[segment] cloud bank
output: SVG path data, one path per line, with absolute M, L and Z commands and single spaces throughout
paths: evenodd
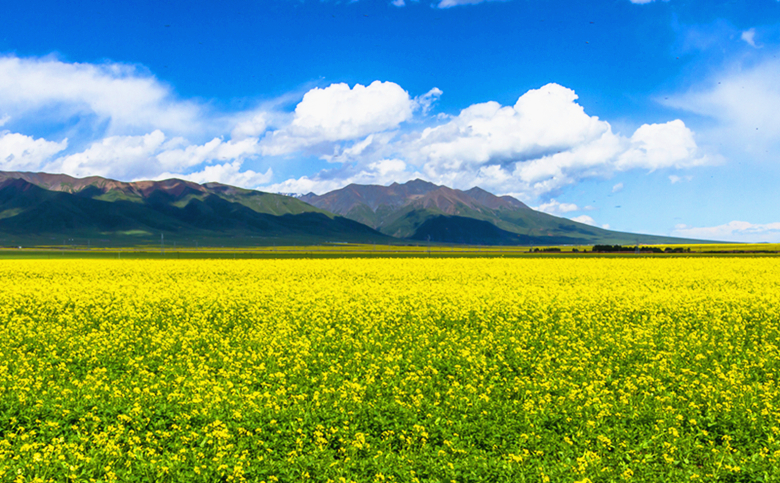
M 13 56 L 0 56 L 0 110 L 15 120 L 30 118 L 50 118 L 60 122 L 75 119 L 97 124 L 106 123 L 108 134 L 135 133 L 159 129 L 179 134 L 188 133 L 204 128 L 202 107 L 193 102 L 178 99 L 171 88 L 138 66 L 114 63 L 94 64 L 64 62 L 53 57 L 35 58 L 21 58 Z
M 397 177 L 421 176 L 431 181 L 458 188 L 468 188 L 477 185 L 495 192 L 517 194 L 526 199 L 552 194 L 583 179 L 610 176 L 618 172 L 633 170 L 685 169 L 710 163 L 711 159 L 699 150 L 692 131 L 679 119 L 664 123 L 643 125 L 629 137 L 614 133 L 609 123 L 587 114 L 578 103 L 574 90 L 555 84 L 550 84 L 523 94 L 513 106 L 503 106 L 493 101 L 472 105 L 462 110 L 457 116 L 430 121 L 432 125 L 419 129 L 409 129 L 397 134 L 371 135 L 347 145 L 337 145 L 333 155 L 325 155 L 329 161 L 343 163 L 343 167 L 269 186 L 280 191 L 306 192 L 310 190 L 322 192 L 332 188 L 339 177 L 344 184 L 360 179 L 379 184 L 391 182 Z M 376 168 L 389 159 L 400 160 L 405 166 L 403 171 L 381 171 Z
M 683 170 L 713 162 L 698 148 L 694 134 L 681 120 L 643 125 L 629 135 L 615 133 L 608 122 L 586 113 L 572 89 L 553 83 L 525 92 L 509 107 L 492 101 L 469 105 L 455 115 L 432 112 L 442 91 L 434 87 L 415 97 L 394 82 L 377 80 L 367 85 L 338 83 L 314 88 L 303 94 L 291 110 L 272 106 L 231 113 L 213 112 L 206 104 L 180 99 L 173 90 L 140 67 L 120 64 L 72 64 L 53 58 L 24 58 L 0 56 L 0 117 L 4 131 L 0 131 L 0 169 L 61 172 L 77 176 L 98 175 L 121 179 L 178 177 L 200 181 L 218 181 L 239 186 L 285 192 L 323 192 L 352 183 L 389 184 L 419 177 L 461 189 L 478 185 L 495 193 L 512 194 L 526 200 L 547 199 L 548 211 L 567 212 L 565 204 L 553 205 L 556 193 L 585 179 L 609 177 L 624 171 Z M 286 161 L 313 157 L 329 162 L 332 168 L 289 179 L 274 179 Z M 62 129 L 59 136 L 14 131 L 15 126 L 27 126 L 43 117 L 55 123 L 82 125 L 83 130 Z M 687 102 L 702 109 L 723 106 L 707 95 L 692 96 Z
M 20 171 L 33 170 L 37 169 L 41 166 L 49 159 L 64 150 L 67 146 L 67 138 L 60 142 L 54 142 L 43 139 L 35 139 L 32 137 L 17 133 L 13 133 L 6 131 L 0 131 L 0 170 L 5 171 Z
M 732 221 L 726 224 L 710 227 L 693 227 L 681 224 L 676 226 L 673 235 L 683 237 L 709 240 L 750 242 L 759 243 L 763 242 L 780 243 L 780 222 L 769 223 L 765 224 L 755 224 L 743 221 Z

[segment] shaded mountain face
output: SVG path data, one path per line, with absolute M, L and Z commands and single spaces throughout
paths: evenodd
M 81 179 L 63 175 L 0 172 L 0 240 L 5 235 L 30 239 L 60 239 L 67 237 L 102 239 L 120 238 L 131 239 L 159 238 L 161 234 L 174 239 L 203 238 L 211 239 L 240 238 L 243 244 L 268 244 L 275 243 L 306 244 L 338 241 L 386 243 L 389 238 L 364 225 L 317 208 L 291 197 L 238 188 L 217 183 L 199 184 L 181 180 L 147 181 L 128 183 L 95 177 Z
M 533 210 L 520 201 L 509 196 L 496 196 L 478 187 L 465 191 L 448 188 L 420 180 L 416 180 L 401 184 L 395 183 L 389 186 L 365 185 L 353 185 L 321 195 L 307 194 L 300 199 L 317 207 L 328 210 L 372 227 L 390 236 L 422 241 L 494 245 L 519 245 L 673 243 L 691 242 L 691 240 L 616 232 L 595 227 Z

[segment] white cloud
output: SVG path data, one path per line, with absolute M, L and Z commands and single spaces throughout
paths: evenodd
M 615 184 L 612 189 L 612 193 L 616 193 L 622 191 L 624 187 L 624 185 L 621 181 L 620 183 Z
M 469 106 L 455 116 L 428 114 L 442 92 L 438 87 L 414 98 L 397 83 L 376 81 L 366 86 L 341 84 L 312 89 L 302 95 L 293 112 L 285 112 L 283 101 L 228 115 L 216 114 L 205 108 L 205 104 L 178 99 L 172 89 L 139 67 L 113 63 L 93 64 L 68 63 L 52 58 L 21 58 L 0 55 L 0 110 L 3 123 L 14 120 L 71 124 L 73 120 L 89 123 L 74 132 L 90 132 L 90 138 L 59 142 L 5 133 L 3 166 L 68 173 L 75 176 L 99 175 L 121 179 L 156 178 L 163 174 L 231 180 L 243 183 L 272 183 L 271 172 L 240 171 L 245 161 L 261 155 L 317 156 L 337 167 L 273 185 L 288 186 L 278 191 L 326 191 L 352 182 L 385 184 L 420 177 L 460 189 L 478 185 L 495 192 L 515 194 L 528 201 L 543 194 L 546 199 L 568 185 L 593 177 L 608 177 L 617 172 L 638 169 L 684 169 L 712 161 L 700 152 L 691 130 L 680 120 L 642 126 L 629 137 L 613 132 L 609 123 L 586 113 L 572 90 L 553 83 L 524 93 L 512 107 L 489 101 Z
M 53 156 L 67 148 L 68 140 L 66 139 L 60 142 L 54 142 L 39 138 L 38 140 L 32 137 L 17 133 L 13 133 L 6 131 L 0 131 L 0 171 L 32 171 L 36 170 L 45 162 Z
M 83 151 L 58 158 L 43 167 L 43 171 L 64 173 L 77 177 L 96 175 L 112 178 L 127 179 L 157 178 L 161 173 L 182 172 L 200 165 L 218 162 L 242 162 L 245 158 L 255 155 L 257 139 L 249 138 L 238 141 L 226 141 L 216 138 L 202 145 L 190 145 L 182 138 L 167 139 L 163 132 L 156 130 L 148 134 L 139 136 L 110 136 L 95 142 Z M 206 171 L 211 174 L 217 171 Z
M 399 150 L 432 181 L 460 188 L 467 188 L 476 185 L 498 192 L 523 192 L 532 197 L 549 193 L 588 177 L 607 176 L 615 172 L 636 169 L 656 170 L 666 168 L 683 169 L 708 163 L 713 161 L 699 152 L 691 131 L 680 119 L 662 124 L 643 125 L 629 138 L 613 133 L 609 123 L 588 115 L 576 101 L 577 95 L 571 90 L 556 84 L 549 84 L 539 89 L 528 91 L 511 107 L 492 102 L 472 105 L 453 118 L 441 124 L 407 136 L 404 142 L 397 145 Z
M 742 154 L 746 151 L 756 160 L 774 160 L 772 156 L 766 155 L 780 147 L 780 85 L 777 81 L 780 77 L 780 60 L 766 54 L 761 62 L 749 65 L 734 64 L 701 83 L 694 86 L 685 93 L 669 96 L 661 102 L 669 106 L 685 110 L 715 120 L 715 125 L 699 133 L 712 144 L 723 144 Z
M 520 97 L 514 106 L 502 106 L 495 102 L 476 104 L 465 109 L 456 117 L 441 125 L 423 130 L 407 147 L 407 154 L 412 161 L 424 166 L 424 170 L 429 176 L 455 183 L 459 175 L 473 173 L 486 165 L 495 165 L 501 168 L 483 172 L 505 178 L 504 170 L 509 174 L 516 164 L 524 166 L 524 173 L 517 173 L 528 183 L 547 177 L 551 162 L 536 166 L 522 162 L 548 157 L 554 154 L 571 150 L 581 145 L 597 142 L 610 129 L 608 124 L 586 114 L 580 105 L 573 102 L 577 96 L 570 90 L 556 84 L 549 84 L 540 89 L 530 91 Z
M 62 62 L 53 57 L 35 58 L 20 58 L 13 56 L 0 56 L 0 109 L 22 119 L 26 117 L 36 118 L 56 116 L 57 120 L 79 118 L 96 120 L 100 123 L 107 122 L 109 134 L 160 129 L 177 133 L 193 132 L 202 128 L 202 109 L 195 103 L 177 99 L 172 89 L 142 69 L 132 65 L 114 63 L 96 64 Z
M 691 176 L 685 176 L 671 175 L 668 177 L 671 183 L 671 184 L 675 184 L 679 183 L 683 181 L 690 181 L 694 178 Z
M 394 182 L 402 183 L 413 179 L 423 177 L 420 173 L 409 171 L 406 163 L 399 159 L 382 159 L 365 165 L 361 167 L 350 166 L 343 170 L 329 170 L 323 171 L 312 177 L 304 176 L 297 179 L 289 179 L 283 182 L 269 185 L 262 187 L 264 191 L 288 193 L 299 193 L 303 194 L 311 192 L 322 194 L 345 186 L 352 183 L 388 185 Z
M 439 89 L 434 87 L 431 90 L 424 94 L 415 98 L 414 100 L 416 107 L 420 109 L 423 115 L 426 115 L 430 110 L 432 106 L 444 92 Z
M 217 182 L 228 185 L 252 188 L 256 188 L 270 182 L 273 176 L 273 171 L 270 167 L 265 173 L 260 173 L 250 170 L 241 171 L 242 164 L 241 161 L 234 161 L 231 163 L 218 164 L 207 166 L 201 171 L 188 174 L 165 173 L 158 175 L 155 179 L 162 179 L 175 178 L 188 180 L 198 183 Z
M 200 165 L 207 162 L 237 160 L 241 160 L 256 153 L 257 138 L 245 138 L 238 141 L 231 140 L 226 142 L 219 138 L 215 138 L 204 145 L 190 145 L 182 149 L 166 149 L 155 156 L 161 168 L 169 170 L 173 169 L 180 170 Z
M 780 222 L 764 224 L 755 224 L 743 221 L 732 221 L 726 224 L 710 227 L 693 227 L 682 224 L 676 226 L 672 234 L 675 236 L 700 239 L 704 240 L 725 241 L 750 242 L 756 243 L 763 242 L 769 242 L 780 243 Z
M 268 126 L 268 113 L 261 112 L 252 116 L 251 118 L 239 121 L 231 132 L 231 138 L 235 140 L 240 140 L 248 138 L 259 138 L 266 130 Z
M 652 170 L 663 168 L 685 168 L 704 165 L 712 162 L 708 157 L 698 154 L 699 149 L 694 139 L 693 133 L 680 119 L 661 124 L 646 124 L 637 129 L 630 139 L 631 143 L 630 148 L 619 156 L 616 165 L 619 170 L 625 170 L 635 168 L 644 168 Z
M 566 213 L 574 211 L 579 211 L 580 209 L 576 204 L 572 203 L 561 203 L 554 199 L 551 199 L 550 201 L 542 204 L 538 206 L 533 207 L 534 210 L 540 211 L 555 215 Z
M 573 221 L 590 225 L 595 226 L 596 226 L 596 224 L 593 218 L 589 216 L 585 215 L 575 217 L 571 218 L 569 218 Z
M 583 108 L 574 102 L 577 97 L 573 91 L 556 84 L 549 84 L 540 89 L 532 90 L 521 96 L 513 107 L 503 106 L 496 102 L 489 102 L 473 105 L 461 111 L 460 115 L 445 124 L 424 130 L 412 149 L 419 148 L 421 156 L 432 162 L 456 164 L 460 166 L 479 165 L 497 158 L 539 157 L 576 146 L 596 139 L 609 129 L 608 124 L 585 114 Z
M 496 0 L 440 0 L 436 7 L 441 8 L 448 8 L 456 6 L 467 5 L 471 5 L 483 3 L 489 1 L 498 1 Z
M 393 130 L 371 134 L 348 144 L 333 142 L 329 144 L 332 154 L 321 154 L 321 158 L 333 163 L 341 163 L 342 167 L 323 171 L 319 174 L 279 183 L 279 191 L 322 192 L 359 180 L 380 184 L 419 176 L 436 183 L 466 189 L 477 186 L 499 193 L 512 193 L 526 200 L 556 192 L 566 186 L 587 178 L 609 176 L 617 172 L 632 170 L 685 169 L 713 161 L 700 153 L 691 130 L 680 120 L 659 124 L 642 125 L 630 138 L 614 133 L 609 123 L 588 115 L 576 101 L 577 95 L 571 90 L 554 83 L 524 93 L 513 106 L 503 106 L 495 102 L 476 104 L 463 109 L 457 116 L 432 119 L 433 125 L 420 130 L 412 123 L 401 134 Z M 391 179 L 372 168 L 370 164 L 385 159 L 399 159 L 407 165 Z M 278 140 L 291 131 L 289 126 L 269 134 L 260 146 L 269 139 Z M 436 89 L 430 92 L 438 96 L 440 91 Z M 301 150 L 301 145 L 288 147 Z
M 630 0 L 631 3 L 636 4 L 646 4 L 654 2 L 656 0 Z M 670 0 L 663 0 L 661 1 L 667 2 Z
M 397 7 L 401 7 L 405 6 L 405 1 L 403 0 L 392 0 L 391 3 L 393 5 Z
M 755 37 L 756 33 L 755 28 L 751 28 L 751 29 L 742 32 L 741 35 L 741 39 L 751 46 L 755 48 L 759 48 L 758 47 L 755 42 Z
M 33 138 L 22 134 L 0 133 L 0 169 L 44 170 L 67 173 L 76 176 L 98 175 L 120 179 L 151 178 L 163 172 L 185 172 L 201 166 L 201 172 L 219 174 L 224 178 L 246 158 L 257 154 L 258 137 L 264 133 L 269 123 L 266 112 L 249 112 L 232 115 L 218 115 L 208 111 L 199 103 L 179 99 L 171 88 L 138 66 L 115 63 L 92 64 L 63 62 L 54 57 L 34 58 L 0 56 L 0 112 L 8 112 L 0 118 L 0 126 L 12 119 L 28 123 L 81 124 L 79 131 L 91 133 L 97 139 L 84 146 L 77 141 L 69 153 L 55 157 L 68 147 L 68 141 L 56 142 Z M 232 138 L 229 142 L 218 136 L 203 144 L 193 144 L 183 136 L 205 137 L 208 131 L 224 132 L 233 123 Z M 236 171 L 232 179 L 265 183 L 267 179 Z M 203 166 L 214 162 L 224 163 L 218 166 Z
M 154 172 L 152 168 L 154 154 L 160 151 L 165 140 L 165 136 L 161 131 L 157 130 L 151 133 L 141 136 L 115 136 L 107 137 L 92 144 L 84 151 L 59 158 L 44 167 L 43 171 L 69 174 L 76 177 L 94 176 L 115 177 L 123 178 L 132 177 L 136 174 L 147 175 Z
M 415 106 L 415 101 L 410 98 L 408 93 L 397 84 L 390 82 L 375 81 L 367 86 L 357 84 L 352 88 L 343 83 L 331 85 L 325 88 L 315 88 L 307 92 L 300 103 L 296 106 L 293 119 L 289 125 L 266 136 L 263 143 L 263 154 L 275 155 L 289 153 L 318 143 L 354 140 L 375 133 L 393 129 L 403 122 L 411 119 Z

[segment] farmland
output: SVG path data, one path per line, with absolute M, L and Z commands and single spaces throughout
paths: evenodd
M 138 481 L 344 481 L 541 481 L 564 482 L 660 481 L 778 481 L 780 471 L 780 258 L 689 258 L 459 258 L 200 260 L 0 260 L 0 481 Z

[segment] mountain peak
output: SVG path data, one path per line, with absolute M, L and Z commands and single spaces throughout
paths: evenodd
M 465 191 L 455 189 L 420 179 L 414 179 L 401 184 L 395 182 L 388 186 L 352 184 L 319 196 L 313 195 L 306 195 L 303 200 L 315 206 L 363 223 L 393 236 L 407 236 L 412 228 L 396 229 L 388 226 L 396 227 L 405 213 L 410 213 L 415 210 L 423 210 L 429 212 L 450 215 L 478 216 L 488 219 L 497 215 L 497 211 L 531 210 L 521 202 L 508 196 L 498 197 L 478 187 Z
M 415 179 L 402 184 L 394 183 L 388 186 L 351 184 L 347 187 L 318 196 L 306 196 L 304 200 L 313 205 L 370 226 L 390 236 L 422 240 L 428 239 L 440 242 L 486 244 L 570 244 L 611 243 L 634 243 L 640 238 L 645 243 L 661 243 L 672 239 L 613 232 L 533 210 L 520 201 L 510 196 L 497 196 L 479 187 L 474 187 L 465 191 L 437 185 L 421 179 Z
M 437 189 L 439 185 L 417 178 L 416 179 L 408 181 L 405 183 L 403 183 L 403 186 L 419 188 Z
M 478 187 L 474 187 L 464 192 L 479 202 L 493 209 L 507 208 L 514 209 L 530 209 L 528 206 L 516 199 L 510 196 L 497 196 Z

